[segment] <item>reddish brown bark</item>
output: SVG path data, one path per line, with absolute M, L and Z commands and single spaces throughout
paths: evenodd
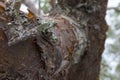
M 55 72 L 59 69 L 59 65 L 60 67 L 63 60 L 68 60 L 68 62 L 71 58 L 71 56 L 74 52 L 74 48 L 78 43 L 74 30 L 75 26 L 71 25 L 71 23 L 66 19 L 58 15 L 55 19 L 56 24 L 55 25 L 52 29 L 52 30 L 55 34 L 57 37 L 57 41 L 53 42 L 49 41 L 49 37 L 43 36 L 44 35 L 39 35 L 35 37 L 30 38 L 24 41 L 19 42 L 14 45 L 10 46 L 8 46 L 8 40 L 5 33 L 4 28 L 6 26 L 1 23 L 0 24 L 0 79 L 3 80 L 7 79 L 10 80 L 17 80 L 15 79 L 22 80 L 98 80 L 99 78 L 100 67 L 101 55 L 104 49 L 104 42 L 106 37 L 107 25 L 105 20 L 107 0 L 97 0 L 98 3 L 101 7 L 101 11 L 98 13 L 94 13 L 90 15 L 90 19 L 84 29 L 85 29 L 88 41 L 87 47 L 86 48 L 82 56 L 80 56 L 80 60 L 79 63 L 73 65 L 68 68 L 63 69 L 59 72 L 57 74 L 53 74 L 52 71 Z M 74 6 L 76 3 L 72 4 L 68 4 Z M 52 17 L 48 17 L 49 20 Z M 91 1 L 89 0 L 84 0 L 87 1 Z M 75 0 L 78 1 L 79 3 L 79 0 Z M 46 55 L 48 56 L 43 56 Z
M 106 32 L 108 27 L 105 20 L 106 10 L 107 4 L 107 0 L 97 0 L 97 1 L 100 5 L 102 9 L 101 8 L 100 15 L 99 15 L 96 13 L 91 15 L 91 18 L 87 27 L 88 27 L 87 32 L 88 30 L 88 38 L 90 41 L 89 45 L 88 50 L 86 50 L 84 55 L 82 57 L 81 61 L 76 65 L 72 67 L 71 67 L 69 75 L 68 80 L 99 80 L 100 66 L 101 59 L 101 55 L 104 49 L 104 44 L 106 36 Z

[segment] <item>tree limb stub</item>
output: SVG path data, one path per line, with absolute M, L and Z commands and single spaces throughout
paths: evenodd
M 6 60 L 7 68 L 3 71 L 7 74 L 3 74 L 3 76 L 0 76 L 1 79 L 7 79 L 9 74 L 11 78 L 21 80 L 28 80 L 36 78 L 37 74 L 38 76 L 39 74 L 40 80 L 43 79 L 47 80 L 48 79 L 52 80 L 56 80 L 58 76 L 66 74 L 67 76 L 67 72 L 70 66 L 76 64 L 80 61 L 80 57 L 83 53 L 87 45 L 87 41 L 85 31 L 82 25 L 76 25 L 76 23 L 70 18 L 68 18 L 72 20 L 69 20 L 61 15 L 59 15 L 54 18 L 49 16 L 42 18 L 36 18 L 32 20 L 22 12 L 18 10 L 14 9 L 10 10 L 8 8 L 5 12 L 8 18 L 8 21 L 5 26 L 5 30 L 3 33 L 5 32 L 6 37 L 3 37 L 1 34 L 0 43 L 4 40 L 4 44 L 0 44 L 1 53 L 0 53 L 3 57 L 2 56 L 1 60 Z M 1 66 L 5 66 L 4 64 L 0 62 Z M 65 77 L 61 77 L 61 80 L 65 79 Z M 8 59 L 4 58 L 6 54 Z M 33 59 L 33 63 L 30 63 L 29 60 L 32 61 Z M 10 68 L 14 67 L 14 69 Z M 3 31 L 2 28 L 1 31 Z M 5 45 L 4 46 L 4 47 L 1 46 Z M 29 71 L 29 73 L 26 72 Z

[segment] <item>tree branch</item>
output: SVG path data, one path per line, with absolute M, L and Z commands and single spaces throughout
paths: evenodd
M 35 4 L 34 4 L 29 0 L 22 0 L 22 4 L 23 3 L 29 8 L 32 13 L 34 13 L 34 15 L 39 16 L 39 13 L 35 6 Z
M 120 9 L 116 7 L 110 7 L 106 9 L 109 10 L 114 10 L 116 12 L 120 13 Z

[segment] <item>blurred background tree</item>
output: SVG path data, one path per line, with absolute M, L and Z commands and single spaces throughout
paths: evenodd
M 102 78 L 99 80 L 120 80 L 120 35 L 119 37 L 120 33 L 120 2 L 119 0 L 119 4 L 117 0 L 116 0 L 112 2 L 112 1 L 113 0 L 109 1 L 108 5 L 108 9 L 106 19 L 109 26 L 109 29 L 107 34 L 108 38 L 107 38 L 105 46 L 105 50 L 102 57 L 101 73 L 100 77 Z M 109 6 L 109 4 L 110 4 L 113 3 L 113 5 Z M 114 5 L 115 4 L 117 5 Z

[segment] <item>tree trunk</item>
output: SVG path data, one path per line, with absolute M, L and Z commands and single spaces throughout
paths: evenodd
M 38 19 L 33 16 L 32 20 L 28 15 L 27 19 L 25 15 L 17 14 L 21 11 L 16 11 L 11 14 L 10 10 L 9 12 L 4 11 L 5 13 L 5 18 L 7 17 L 8 20 L 2 19 L 0 16 L 0 72 L 0 80 L 97 80 L 99 79 L 100 67 L 101 55 L 104 49 L 104 44 L 106 36 L 107 26 L 105 19 L 107 3 L 107 0 L 92 0 L 94 1 L 86 0 L 58 0 L 58 5 L 49 16 L 42 18 Z M 12 34 L 18 35 L 17 37 Z M 21 29 L 21 26 L 25 28 Z M 27 23 L 24 22 L 27 20 Z M 22 38 L 20 35 L 23 35 Z M 13 19 L 13 15 L 14 13 L 14 17 Z M 16 29 L 18 30 L 16 33 Z M 2 23 L 4 22 L 5 24 Z
M 97 3 L 100 5 L 101 9 L 98 16 L 98 13 L 94 13 L 90 15 L 91 17 L 88 23 L 87 28 L 88 39 L 89 41 L 88 45 L 89 45 L 87 50 L 84 53 L 84 55 L 82 55 L 81 60 L 78 64 L 72 67 L 71 67 L 69 71 L 70 71 L 68 76 L 68 80 L 99 80 L 100 69 L 101 55 L 104 49 L 104 44 L 106 37 L 106 32 L 108 27 L 106 23 L 105 19 L 107 4 L 107 0 L 97 0 Z M 91 0 L 87 0 L 85 1 L 89 1 Z

